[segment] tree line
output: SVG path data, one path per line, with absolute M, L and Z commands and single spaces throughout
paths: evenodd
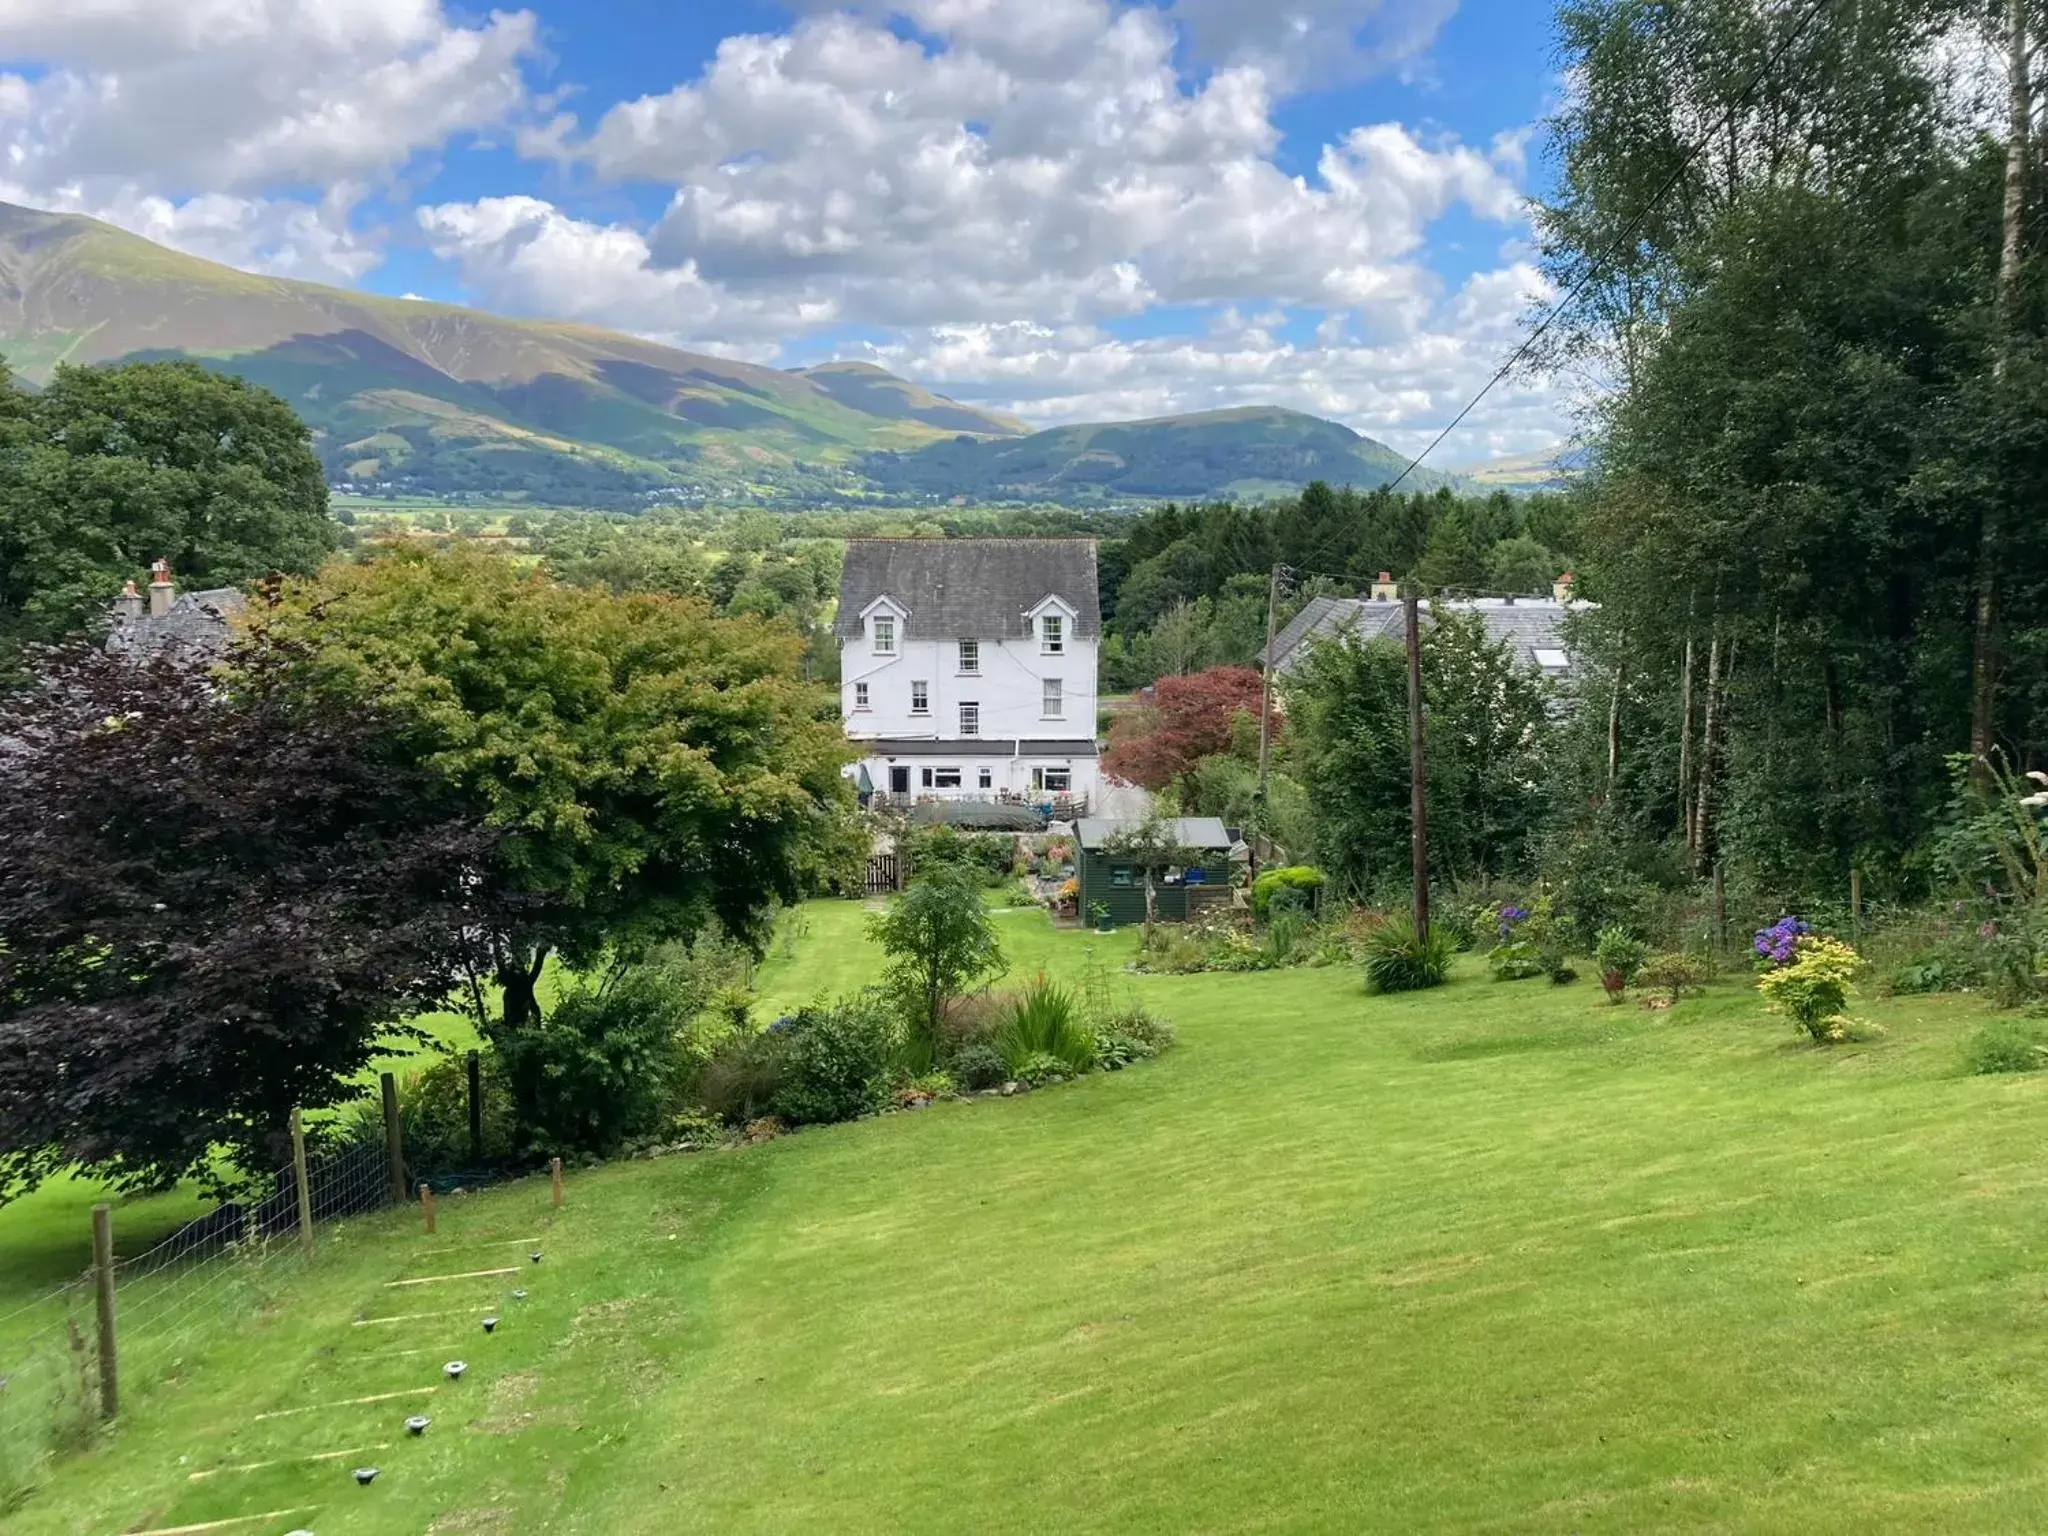
M 1705 0 L 1572 0 L 1559 9 L 1563 62 L 1576 86 L 1554 126 L 1559 191 L 1538 213 L 1544 259 L 1554 281 L 1586 292 L 1555 332 L 1550 357 L 1606 380 L 1586 425 L 1599 446 L 1578 538 L 1583 589 L 1602 604 L 1579 638 L 1606 691 L 1605 707 L 1583 711 L 1569 763 L 1570 844 L 1621 847 L 1641 866 L 1672 858 L 1693 878 L 1719 866 L 1756 903 L 1791 905 L 1862 872 L 1874 892 L 1912 900 L 1935 886 L 1931 842 L 1952 812 L 1950 756 L 2036 769 L 2048 750 L 2048 546 L 2039 517 L 2048 475 L 2048 295 L 2042 288 L 2042 169 L 2034 92 L 2045 19 L 2034 0 L 1871 0 L 1810 8 Z

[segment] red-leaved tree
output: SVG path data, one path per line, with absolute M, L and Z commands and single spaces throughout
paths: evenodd
M 1217 666 L 1191 675 L 1162 677 L 1156 685 L 1154 706 L 1114 721 L 1102 768 L 1115 778 L 1157 791 L 1202 759 L 1231 751 L 1235 724 L 1242 717 L 1256 733 L 1261 697 L 1261 677 L 1257 670 L 1244 666 Z M 1278 737 L 1279 716 L 1272 719 L 1273 736 Z

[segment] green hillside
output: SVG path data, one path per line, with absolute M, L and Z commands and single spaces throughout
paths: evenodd
M 993 440 L 960 436 L 911 452 L 882 452 L 862 460 L 864 473 L 892 494 L 1070 502 L 1225 496 L 1252 497 L 1284 493 L 1316 479 L 1367 489 L 1390 482 L 1408 465 L 1404 455 L 1337 423 L 1279 408 L 1238 408 L 1134 422 L 1060 427 L 1019 439 Z M 1420 469 L 1408 477 L 1407 486 L 1424 491 L 1454 482 L 1451 476 Z
M 584 325 L 506 319 L 453 304 L 397 299 L 247 273 L 177 252 L 95 220 L 0 204 L 0 347 L 17 376 L 40 384 L 58 364 L 191 356 L 278 392 L 311 424 L 330 480 L 384 494 L 465 495 L 626 506 L 659 492 L 680 500 L 746 499 L 788 504 L 891 498 L 1096 504 L 1134 499 L 1280 496 L 1316 478 L 1365 488 L 1388 483 L 1406 464 L 1400 454 L 1339 424 L 1283 409 L 1237 409 L 1130 423 L 1064 427 L 1035 433 L 1015 418 L 948 399 L 871 364 L 841 361 L 791 371 L 693 353 Z M 1419 470 L 1408 483 L 1429 490 L 1452 478 Z
M 393 299 L 246 273 L 178 253 L 96 221 L 0 204 L 0 342 L 15 373 L 39 383 L 59 364 L 191 355 L 257 382 L 287 398 L 315 428 L 330 478 L 429 492 L 474 491 L 623 500 L 664 485 L 709 496 L 762 493 L 803 496 L 860 489 L 849 462 L 874 450 L 907 450 L 956 433 L 1018 435 L 1022 424 L 944 399 L 873 368 L 841 364 L 805 374 L 701 355 L 586 326 L 508 320 L 455 305 Z

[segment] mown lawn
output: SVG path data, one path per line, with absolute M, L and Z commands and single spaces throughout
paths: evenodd
M 1494 985 L 1469 965 L 1450 988 L 1416 998 L 1368 999 L 1345 971 L 1132 981 L 1183 1033 L 1162 1061 L 1013 1100 L 977 1101 L 798 1135 L 742 1152 L 619 1164 L 575 1175 L 559 1218 L 536 1182 L 445 1204 L 438 1240 L 393 1215 L 358 1224 L 278 1292 L 260 1319 L 190 1353 L 104 1448 L 64 1464 L 9 1528 L 30 1533 L 138 1530 L 295 1509 L 233 1530 L 319 1532 L 1785 1530 L 2036 1530 L 2048 1505 L 2048 1286 L 2041 1275 L 2048 1186 L 2040 1139 L 2048 1082 L 1960 1075 L 1976 1005 L 1925 999 L 1866 1006 L 1888 1037 L 1827 1052 L 1801 1046 L 1736 983 L 1666 1014 L 1607 1007 L 1595 986 Z M 857 907 L 813 906 L 799 942 L 762 968 L 762 993 L 776 1007 L 871 978 Z M 1018 961 L 1072 975 L 1131 942 L 1055 933 L 1029 913 L 1000 919 Z M 405 1440 L 400 1400 L 256 1422 L 259 1412 L 431 1385 L 456 1354 L 472 1372 L 428 1398 L 428 1436 Z M 188 1480 L 208 1467 L 346 1448 L 347 1458 Z M 519 1273 L 388 1291 L 384 1281 L 504 1264 Z M 447 1309 L 448 1315 L 355 1329 L 356 1316 Z M 385 1469 L 367 1491 L 346 1476 L 360 1461 Z M 488 1305 L 508 1320 L 487 1340 L 475 1320 Z

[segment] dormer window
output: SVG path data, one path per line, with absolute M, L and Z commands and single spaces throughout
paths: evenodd
M 1056 655 L 1064 652 L 1064 621 L 1061 615 L 1049 613 L 1040 618 L 1041 651 L 1045 654 Z
M 896 620 L 893 615 L 877 614 L 872 621 L 873 651 L 878 655 L 894 655 L 896 651 Z

